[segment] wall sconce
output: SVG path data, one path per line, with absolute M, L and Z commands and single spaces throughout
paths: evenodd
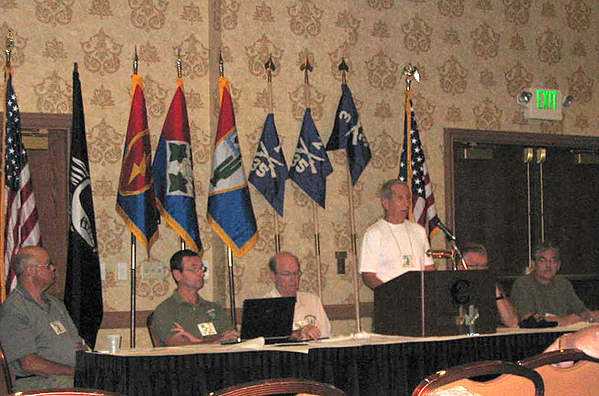
M 530 92 L 524 91 L 520 93 L 519 93 L 516 98 L 518 104 L 522 106 L 526 106 L 529 104 L 532 97 L 532 93 Z
M 572 104 L 574 100 L 574 97 L 571 95 L 567 95 L 569 96 L 566 96 L 562 104 L 563 107 L 566 108 L 570 107 Z

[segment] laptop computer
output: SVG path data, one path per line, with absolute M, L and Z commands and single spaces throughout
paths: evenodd
M 282 342 L 289 342 L 292 331 L 296 297 L 281 297 L 279 298 L 272 298 L 250 299 L 245 300 L 243 306 L 243 312 L 240 336 L 242 341 L 259 337 L 264 337 L 267 344 Z

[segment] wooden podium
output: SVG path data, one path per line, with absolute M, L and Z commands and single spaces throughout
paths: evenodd
M 495 298 L 495 281 L 487 271 L 410 271 L 375 288 L 373 331 L 380 334 L 414 336 L 420 337 L 464 334 L 469 333 L 469 326 L 459 325 L 460 305 L 463 312 L 468 313 L 469 306 L 473 304 L 478 310 L 480 315 L 474 326 L 475 332 L 482 334 L 495 333 L 499 321 Z

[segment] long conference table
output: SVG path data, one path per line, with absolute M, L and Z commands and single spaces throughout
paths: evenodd
M 370 334 L 335 338 L 298 345 L 265 346 L 262 338 L 235 345 L 200 345 L 180 347 L 122 350 L 112 354 L 105 352 L 78 352 L 75 380 L 75 386 L 110 391 L 131 396 L 205 395 L 212 391 L 246 382 L 269 378 L 292 377 L 314 380 L 335 385 L 351 396 L 394 395 L 409 395 L 422 379 L 439 370 L 465 363 L 483 360 L 500 360 L 515 361 L 540 353 L 560 335 L 581 328 L 576 326 L 547 329 L 500 329 L 495 334 L 472 336 L 453 336 L 421 338 Z

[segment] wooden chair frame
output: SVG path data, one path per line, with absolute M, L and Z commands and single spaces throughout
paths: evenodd
M 294 394 L 301 393 L 325 396 L 346 396 L 345 392 L 331 385 L 308 380 L 292 378 L 279 378 L 277 379 L 272 379 L 257 381 L 229 387 L 221 390 L 209 393 L 209 396 L 257 396 L 281 394 Z
M 533 369 L 544 366 L 570 361 L 580 361 L 582 360 L 594 362 L 599 364 L 599 359 L 597 359 L 587 355 L 582 351 L 578 349 L 560 349 L 562 350 L 553 351 L 539 354 L 519 361 L 519 365 Z
M 155 328 L 153 321 L 153 312 L 152 312 L 147 316 L 146 320 L 146 324 L 150 335 L 150 337 L 153 347 L 157 347 L 162 346 L 157 334 Z
M 51 389 L 47 389 L 24 392 L 17 392 L 7 396 L 122 396 L 116 393 L 100 390 L 95 389 L 75 388 L 53 388 Z
M 6 386 L 6 389 L 0 389 L 0 392 L 4 395 L 12 392 L 13 382 L 11 373 L 10 373 L 7 361 L 1 345 L 0 346 L 0 365 L 1 365 L 0 369 L 2 372 L 2 377 L 1 379 Z
M 541 376 L 533 369 L 509 362 L 497 361 L 480 361 L 482 362 L 470 363 L 453 367 L 446 370 L 442 370 L 424 379 L 417 387 L 412 394 L 412 396 L 422 396 L 427 395 L 440 387 L 463 379 L 467 379 L 478 376 L 500 374 L 508 374 L 523 377 L 532 381 L 535 387 L 535 396 L 544 396 L 544 384 Z

